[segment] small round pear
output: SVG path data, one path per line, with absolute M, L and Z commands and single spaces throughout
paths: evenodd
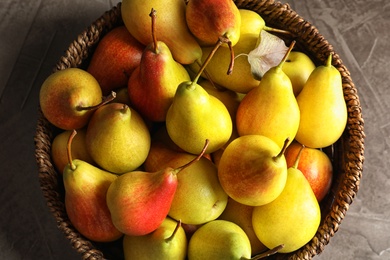
M 242 260 L 251 258 L 251 247 L 249 239 L 243 229 L 236 224 L 232 222 L 224 220 L 216 220 L 209 222 L 197 229 L 190 239 L 188 247 L 188 260 L 218 260 L 233 259 Z

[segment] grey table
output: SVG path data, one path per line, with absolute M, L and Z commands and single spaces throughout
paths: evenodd
M 38 96 L 40 86 L 71 41 L 93 21 L 119 1 L 105 0 L 40 0 L 36 1 L 18 0 L 1 0 L 0 5 L 0 154 L 0 259 L 75 259 L 79 258 L 61 232 L 57 229 L 55 221 L 48 209 L 39 187 L 37 168 L 34 156 L 34 137 L 37 118 Z M 355 0 L 288 0 L 291 7 L 307 20 L 316 26 L 325 37 L 335 48 L 350 71 L 359 93 L 365 122 L 366 142 L 364 171 L 359 192 L 339 230 L 322 253 L 315 259 L 375 259 L 390 259 L 390 174 L 389 170 L 390 164 L 390 116 L 389 109 L 390 89 L 389 63 L 390 57 L 390 2 L 386 0 L 363 1 Z

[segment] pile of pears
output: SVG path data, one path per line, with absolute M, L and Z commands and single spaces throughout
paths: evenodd
M 299 154 L 293 167 L 287 167 L 285 153 L 288 146 L 294 141 L 305 147 L 320 149 L 330 146 L 340 138 L 346 126 L 347 114 L 340 73 L 332 64 L 332 54 L 321 64 L 316 65 L 303 51 L 296 50 L 294 40 L 288 45 L 282 59 L 271 65 L 260 79 L 251 73 L 251 66 L 245 57 L 262 42 L 261 32 L 267 31 L 281 38 L 285 32 L 266 26 L 262 17 L 255 11 L 240 9 L 230 0 L 179 0 L 159 1 L 123 0 L 120 8 L 124 24 L 111 30 L 101 39 L 86 68 L 69 68 L 53 73 L 43 82 L 40 93 L 40 107 L 45 118 L 61 131 L 53 139 L 51 150 L 54 166 L 62 174 L 65 191 L 65 208 L 70 221 L 81 234 L 92 241 L 105 243 L 122 239 L 124 259 L 260 259 L 275 253 L 289 253 L 301 248 L 315 236 L 321 220 L 320 202 L 316 198 L 309 183 L 297 166 Z

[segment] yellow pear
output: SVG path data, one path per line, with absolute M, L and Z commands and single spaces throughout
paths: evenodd
M 329 55 L 325 65 L 318 66 L 310 75 L 300 94 L 296 97 L 300 111 L 300 119 L 299 128 L 296 136 L 296 140 L 303 145 L 314 148 L 322 148 L 331 145 L 339 139 L 343 132 L 346 126 L 348 116 L 346 104 L 343 93 L 342 80 L 340 72 L 331 64 L 333 55 Z
M 221 260 L 230 259 L 243 260 L 251 258 L 251 247 L 250 242 L 245 232 L 236 224 L 232 222 L 224 220 L 216 220 L 209 222 L 197 229 L 190 239 L 188 247 L 188 260 Z
M 252 219 L 253 228 L 257 236 L 262 243 L 269 248 L 273 248 L 282 244 L 285 246 L 278 252 L 285 253 L 293 252 L 303 246 L 313 238 L 317 231 L 321 220 L 321 213 L 319 204 L 309 183 L 303 174 L 297 167 L 300 154 L 298 157 L 296 163 L 287 170 L 287 179 L 286 184 L 281 194 L 273 201 L 265 205 L 260 206 L 253 208 Z
M 147 45 L 152 41 L 150 33 L 150 29 L 151 21 L 149 15 L 153 7 L 156 11 L 160 21 L 156 27 L 157 38 L 161 41 L 166 43 L 171 51 L 175 60 L 183 64 L 189 64 L 201 58 L 202 54 L 202 49 L 194 37 L 189 30 L 186 24 L 185 12 L 186 6 L 184 0 L 174 0 L 164 1 L 154 0 L 150 1 L 132 0 L 122 0 L 121 11 L 123 21 L 126 27 L 133 36 L 139 41 L 145 45 Z
M 180 222 L 178 222 L 170 218 L 166 218 L 160 226 L 154 231 L 146 235 L 140 236 L 136 236 L 124 235 L 123 244 L 125 260 L 159 259 L 164 260 L 176 259 L 178 260 L 186 258 L 187 250 L 187 241 L 186 234 Z
M 291 81 L 283 71 L 282 67 L 289 53 L 294 45 L 293 43 L 280 63 L 276 66 L 268 70 L 264 75 L 258 87 L 253 89 L 247 94 L 243 98 L 237 110 L 236 119 L 237 130 L 240 136 L 253 134 L 266 136 L 274 141 L 281 147 L 282 147 L 286 138 L 290 138 L 290 143 L 294 139 L 299 127 L 300 111 L 295 97 L 293 91 Z

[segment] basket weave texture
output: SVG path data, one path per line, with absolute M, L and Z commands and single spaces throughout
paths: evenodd
M 348 111 L 348 118 L 346 130 L 340 139 L 331 147 L 326 148 L 325 151 L 331 158 L 334 170 L 334 178 L 331 190 L 321 203 L 322 221 L 316 234 L 310 242 L 295 252 L 288 254 L 276 254 L 270 258 L 275 259 L 309 259 L 321 253 L 337 231 L 358 191 L 363 169 L 364 155 L 364 122 L 358 95 L 354 84 L 351 79 L 350 74 L 331 44 L 318 32 L 317 28 L 306 21 L 287 5 L 278 2 L 262 0 L 254 1 L 246 0 L 235 0 L 236 5 L 240 8 L 248 9 L 258 12 L 264 19 L 268 25 L 290 31 L 296 41 L 296 47 L 308 54 L 316 64 L 323 64 L 330 53 L 333 57 L 333 65 L 340 71 L 342 78 L 343 91 Z M 51 159 L 51 143 L 58 129 L 51 125 L 39 110 L 40 116 L 38 120 L 34 141 L 36 149 L 35 154 L 39 170 L 39 177 L 40 185 L 48 206 L 56 221 L 59 228 L 70 242 L 72 246 L 80 255 L 82 259 L 119 259 L 123 258 L 120 242 L 102 244 L 92 242 L 82 236 L 72 225 L 67 216 L 64 204 L 64 192 L 61 175 L 57 173 Z M 113 28 L 123 24 L 120 11 L 121 3 L 119 3 L 94 22 L 74 40 L 55 66 L 54 71 L 61 70 L 71 67 L 84 67 L 100 39 Z

